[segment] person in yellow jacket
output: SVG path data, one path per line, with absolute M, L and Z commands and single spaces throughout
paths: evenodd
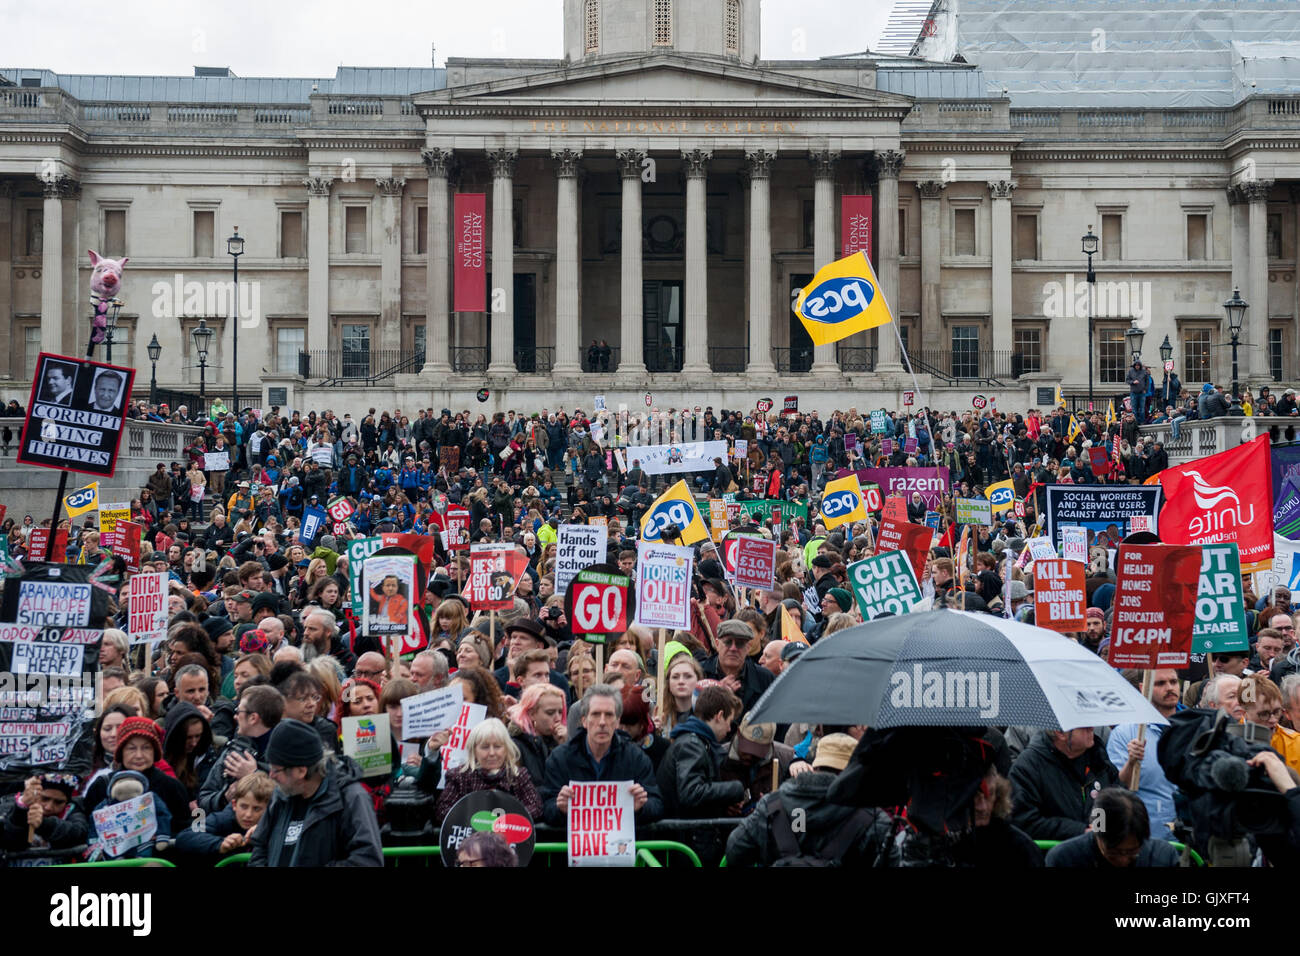
M 546 544 L 558 542 L 558 519 L 553 517 L 541 525 L 537 532 L 537 541 L 540 548 L 544 548 Z
M 226 509 L 228 514 L 234 514 L 236 510 L 246 514 L 251 514 L 255 506 L 255 502 L 251 492 L 251 484 L 247 481 L 240 481 L 236 490 L 228 499 Z
M 1269 677 L 1262 673 L 1248 675 L 1243 679 L 1239 692 L 1239 699 L 1244 708 L 1246 721 L 1269 727 L 1274 731 L 1269 744 L 1291 769 L 1300 772 L 1300 733 L 1282 726 L 1280 722 L 1284 714 L 1284 705 L 1281 690 Z

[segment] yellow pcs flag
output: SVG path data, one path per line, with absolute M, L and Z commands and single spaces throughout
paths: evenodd
M 1109 400 L 1105 420 L 1105 425 L 1108 427 L 1117 420 L 1115 413 L 1114 403 L 1113 399 Z
M 861 251 L 821 267 L 809 285 L 800 291 L 793 307 L 815 345 L 827 345 L 846 338 L 858 332 L 887 324 L 894 320 L 866 253 Z
M 788 608 L 781 606 L 781 640 L 807 645 L 808 641 L 794 620 Z
M 64 505 L 70 518 L 75 518 L 93 510 L 97 510 L 99 506 L 98 491 L 98 482 L 91 482 L 90 484 L 67 495 L 64 499 Z
M 1067 441 L 1072 443 L 1077 438 L 1083 434 L 1083 425 L 1071 414 L 1069 422 Z
M 709 532 L 684 479 L 678 481 L 653 503 L 641 520 L 641 540 L 689 545 L 709 538 Z M 681 541 L 665 541 L 662 537 L 663 530 L 670 525 L 677 525 L 681 533 Z
M 844 524 L 867 519 L 867 513 L 859 480 L 856 474 L 851 473 L 842 478 L 836 479 L 827 483 L 822 500 L 819 515 L 828 531 Z
M 991 504 L 991 510 L 994 515 L 1010 509 L 1014 506 L 1015 494 L 1012 479 L 1007 479 L 990 485 L 986 489 L 986 496 Z

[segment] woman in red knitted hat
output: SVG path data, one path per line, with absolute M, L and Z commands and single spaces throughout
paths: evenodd
M 113 769 L 134 771 L 143 775 L 149 781 L 149 790 L 166 805 L 171 817 L 171 830 L 174 835 L 191 824 L 190 802 L 186 789 L 176 778 L 165 773 L 158 765 L 162 759 L 162 734 L 157 724 L 145 717 L 128 717 L 120 724 L 117 734 Z M 107 797 L 111 774 L 106 774 L 99 777 L 87 791 L 85 803 L 88 808 L 96 808 Z

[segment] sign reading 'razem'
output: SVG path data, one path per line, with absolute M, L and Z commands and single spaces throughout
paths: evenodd
M 32 386 L 17 463 L 112 477 L 114 471 L 135 370 L 48 353 L 41 353 L 37 360 L 37 372 Z

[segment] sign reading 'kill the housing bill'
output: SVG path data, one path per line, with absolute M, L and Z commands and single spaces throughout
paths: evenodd
M 17 463 L 109 477 L 113 476 L 125 418 L 125 407 L 134 379 L 135 370 L 43 352 L 38 356 Z

